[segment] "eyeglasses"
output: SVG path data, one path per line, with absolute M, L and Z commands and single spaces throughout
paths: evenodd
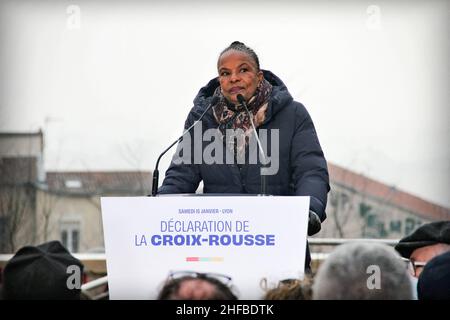
M 189 277 L 201 279 L 205 279 L 212 278 L 218 280 L 223 283 L 223 284 L 228 285 L 231 283 L 232 279 L 230 276 L 218 273 L 204 273 L 192 271 L 170 271 L 169 274 L 169 278 L 172 279 L 179 279 L 185 277 Z
M 402 261 L 406 263 L 407 265 L 408 272 L 413 276 L 416 276 L 419 269 L 423 268 L 426 264 L 426 262 L 418 261 L 413 260 L 415 259 L 410 259 L 402 257 Z

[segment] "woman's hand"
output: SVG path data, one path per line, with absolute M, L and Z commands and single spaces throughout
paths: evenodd
M 317 233 L 321 230 L 321 223 L 320 219 L 316 213 L 314 211 L 310 210 L 309 210 L 308 229 L 308 236 L 311 236 Z

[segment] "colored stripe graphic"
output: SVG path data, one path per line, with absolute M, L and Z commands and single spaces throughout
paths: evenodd
M 223 257 L 186 257 L 186 261 L 189 262 L 221 262 L 224 260 Z

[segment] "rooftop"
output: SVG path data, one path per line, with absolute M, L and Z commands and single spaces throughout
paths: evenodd
M 328 162 L 328 166 L 330 177 L 330 179 L 333 183 L 340 184 L 348 188 L 351 188 L 358 192 L 364 193 L 372 197 L 386 201 L 388 203 L 402 208 L 429 219 L 436 220 L 450 220 L 450 209 L 434 204 L 419 197 L 380 182 L 365 176 Z

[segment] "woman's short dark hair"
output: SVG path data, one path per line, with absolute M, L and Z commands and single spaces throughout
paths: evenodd
M 220 57 L 225 53 L 231 50 L 239 51 L 245 53 L 251 57 L 254 61 L 257 68 L 257 71 L 260 71 L 260 68 L 259 59 L 257 55 L 254 51 L 254 50 L 247 46 L 243 43 L 238 41 L 234 41 L 226 48 L 220 53 L 218 61 L 219 59 L 220 61 Z
M 205 281 L 209 283 L 214 286 L 215 290 L 213 295 L 207 298 L 209 300 L 237 300 L 237 298 L 230 288 L 219 280 L 214 278 L 205 276 L 197 277 L 186 276 L 180 278 L 170 279 L 164 286 L 161 290 L 157 298 L 159 300 L 170 300 L 177 299 L 178 293 L 182 283 L 186 281 L 194 280 L 201 281 Z

